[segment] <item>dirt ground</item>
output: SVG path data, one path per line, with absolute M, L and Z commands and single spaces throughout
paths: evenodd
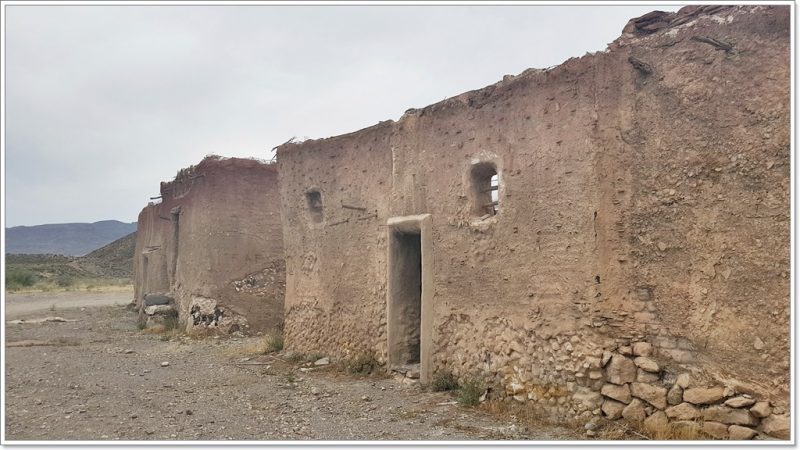
M 548 426 L 533 429 L 506 417 L 457 404 L 453 393 L 432 393 L 379 376 L 363 377 L 347 374 L 334 366 L 304 367 L 302 362 L 292 362 L 274 355 L 247 356 L 260 338 L 194 338 L 149 334 L 136 328 L 135 314 L 124 307 L 131 295 L 120 293 L 63 293 L 56 295 L 7 296 L 7 320 L 57 316 L 74 322 L 6 324 L 6 440 L 459 440 L 560 440 L 581 439 L 572 429 Z

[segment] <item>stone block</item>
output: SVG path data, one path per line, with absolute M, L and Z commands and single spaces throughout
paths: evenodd
M 675 406 L 670 407 L 666 408 L 665 412 L 667 416 L 671 419 L 676 420 L 693 420 L 699 418 L 701 414 L 699 409 L 693 405 L 689 403 L 682 403 Z
M 632 398 L 629 385 L 627 384 L 621 385 L 609 384 L 605 384 L 600 391 L 602 395 L 626 404 L 630 403 Z
M 644 402 L 643 402 L 637 398 L 634 398 L 629 405 L 626 406 L 622 411 L 622 417 L 631 422 L 634 423 L 642 422 L 646 418 L 645 406 Z
M 646 357 L 641 356 L 635 358 L 634 362 L 637 367 L 647 372 L 656 373 L 660 371 L 660 368 L 656 361 Z
M 611 383 L 619 385 L 635 381 L 636 375 L 636 366 L 632 360 L 621 355 L 615 354 L 611 358 L 606 368 L 606 379 Z
M 771 414 L 772 410 L 768 401 L 761 401 L 763 402 L 758 402 L 753 405 L 750 409 L 751 414 L 758 418 L 763 418 L 767 417 Z
M 734 408 L 743 408 L 751 406 L 756 402 L 755 399 L 740 396 L 738 397 L 730 398 L 724 402 L 725 405 Z
M 622 416 L 623 409 L 625 409 L 625 404 L 609 399 L 605 399 L 601 407 L 601 410 L 606 417 L 611 420 L 616 420 Z
M 632 349 L 635 356 L 640 356 L 644 357 L 651 356 L 653 352 L 653 347 L 650 343 L 644 342 L 638 342 L 633 345 Z
M 684 401 L 698 405 L 712 404 L 721 402 L 725 397 L 724 392 L 724 388 L 720 387 L 713 387 L 709 388 L 694 388 L 684 389 L 683 396 Z
M 728 425 L 722 423 L 710 421 L 704 421 L 702 428 L 703 432 L 712 437 L 719 439 L 726 439 L 728 436 Z
M 750 428 L 738 425 L 730 425 L 728 428 L 729 439 L 734 440 L 748 440 L 753 439 L 757 435 L 756 431 Z
M 649 384 L 636 382 L 631 384 L 631 392 L 633 396 L 646 401 L 658 409 L 665 409 L 667 405 L 666 397 L 667 395 L 667 390 L 662 387 L 654 386 Z
M 742 425 L 757 425 L 757 420 L 747 410 L 730 408 L 730 407 L 719 405 L 707 407 L 702 412 L 702 416 L 705 421 L 712 421 L 724 423 L 729 425 L 733 424 Z

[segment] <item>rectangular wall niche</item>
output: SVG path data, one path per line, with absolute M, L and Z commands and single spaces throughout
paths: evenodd
M 389 363 L 389 370 L 412 366 L 419 364 L 420 382 L 425 385 L 431 381 L 432 311 L 433 285 L 432 248 L 430 228 L 431 224 L 431 215 L 421 215 L 390 218 L 388 222 L 388 257 L 387 328 Z

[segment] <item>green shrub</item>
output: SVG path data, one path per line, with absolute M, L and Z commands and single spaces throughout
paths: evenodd
M 12 269 L 6 271 L 6 284 L 9 288 L 14 289 L 21 287 L 29 287 L 34 285 L 39 278 L 32 272 L 21 269 Z
M 264 353 L 268 353 L 280 351 L 284 348 L 284 339 L 282 335 L 268 335 L 265 341 L 266 347 Z
M 432 388 L 434 392 L 449 391 L 455 390 L 459 387 L 457 379 L 452 373 L 448 371 L 440 372 L 435 374 L 432 383 Z
M 483 380 L 476 378 L 467 378 L 459 385 L 457 400 L 461 403 L 468 406 L 474 406 L 480 403 L 480 398 L 486 390 L 486 384 Z

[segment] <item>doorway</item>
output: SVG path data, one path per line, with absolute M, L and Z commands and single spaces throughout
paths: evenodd
M 432 296 L 432 251 L 430 239 L 430 215 L 397 217 L 388 220 L 389 230 L 387 289 L 387 326 L 389 369 L 402 371 L 419 369 L 420 382 L 425 384 L 429 381 L 432 314 L 431 302 Z

